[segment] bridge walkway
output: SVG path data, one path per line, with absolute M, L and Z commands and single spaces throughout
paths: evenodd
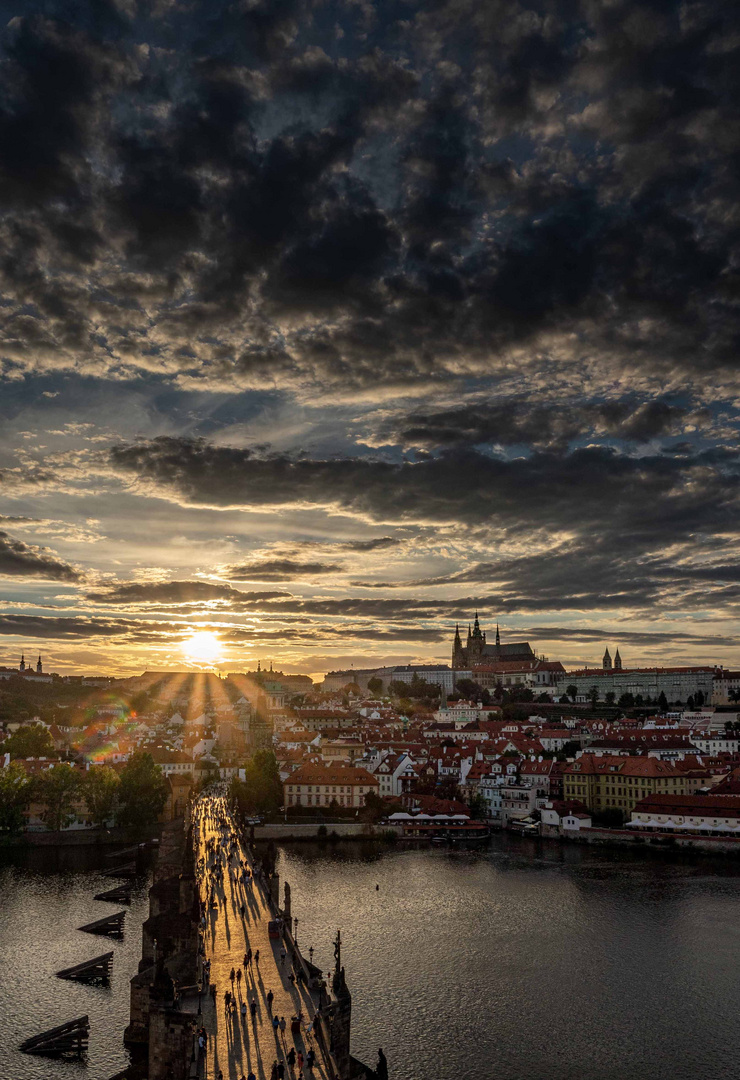
M 290 981 L 291 959 L 281 940 L 268 937 L 268 923 L 273 917 L 267 897 L 267 887 L 253 875 L 249 884 L 233 880 L 226 866 L 237 866 L 235 861 L 224 865 L 223 884 L 215 887 L 218 907 L 207 909 L 205 933 L 206 958 L 211 960 L 210 983 L 216 986 L 215 999 L 210 992 L 203 995 L 203 1021 L 209 1036 L 205 1064 L 205 1074 L 209 1079 L 240 1080 L 252 1071 L 261 1080 L 271 1080 L 273 1064 L 284 1062 L 285 1078 L 299 1078 L 298 1063 L 292 1070 L 287 1062 L 291 1046 L 305 1058 L 311 1046 L 317 1057 L 312 1071 L 304 1064 L 302 1077 L 329 1080 L 320 1048 L 308 1029 L 317 1010 L 318 999 L 302 984 Z M 196 863 L 201 856 L 208 862 L 207 841 L 212 837 L 220 844 L 226 835 L 212 818 L 201 818 Z M 227 1013 L 224 1002 L 225 990 L 234 991 L 238 1010 Z M 244 972 L 244 956 L 249 948 L 260 953 L 259 963 L 252 962 Z M 246 844 L 240 839 L 238 857 L 254 870 Z M 292 1032 L 292 1020 L 301 1010 L 304 1019 L 299 1032 Z M 242 980 L 231 985 L 231 968 L 242 969 Z M 284 1031 L 273 1029 L 273 1016 L 286 1019 Z M 207 900 L 210 892 L 206 878 L 201 896 Z M 249 1005 L 256 1000 L 256 1014 L 252 1020 Z M 243 1000 L 247 1005 L 246 1018 L 240 1015 Z M 271 1008 L 266 997 L 271 991 L 273 995 Z M 229 828 L 236 828 L 229 817 Z

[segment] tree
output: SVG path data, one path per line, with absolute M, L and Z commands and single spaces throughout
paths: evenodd
M 740 699 L 740 689 L 731 689 L 728 693 L 728 699 L 733 702 L 737 703 Z
M 661 712 L 666 712 L 668 708 L 668 702 L 664 691 L 661 691 L 658 700 L 658 706 Z
M 646 704 L 644 698 L 640 693 L 635 696 L 635 705 L 640 707 Z
M 590 689 L 589 694 L 590 700 L 592 707 L 595 707 L 599 700 L 599 696 L 598 687 L 594 684 Z
M 112 769 L 106 766 L 94 766 L 87 772 L 83 788 L 83 795 L 92 823 L 103 828 L 115 817 L 120 781 L 118 774 Z
M 155 822 L 164 808 L 169 789 L 160 767 L 155 764 L 151 754 L 145 751 L 139 750 L 133 754 L 120 774 L 118 819 L 121 824 L 129 826 L 147 826 Z
M 0 769 L 0 831 L 12 834 L 21 830 L 25 823 L 25 816 L 24 812 L 30 799 L 32 788 L 31 781 L 23 766 L 16 762 L 12 762 L 7 766 Z
M 39 724 L 23 725 L 3 743 L 3 752 L 10 753 L 12 758 L 23 758 L 48 756 L 54 754 L 54 745 L 47 729 Z
M 456 686 L 459 692 L 466 698 L 470 700 L 480 701 L 483 704 L 490 704 L 490 694 L 487 690 L 482 688 L 479 683 L 471 679 L 464 678 L 456 680 Z
M 693 696 L 689 695 L 687 699 L 687 707 L 689 710 L 693 710 L 695 706 L 695 702 Z
M 34 796 L 43 805 L 42 819 L 51 831 L 61 831 L 75 820 L 75 804 L 78 798 L 81 786 L 80 775 L 70 764 L 59 763 L 37 775 L 34 781 Z
M 468 802 L 468 806 L 471 818 L 475 820 L 484 820 L 487 816 L 487 803 L 480 793 L 473 793 Z
M 615 701 L 616 696 L 614 691 L 608 691 L 605 695 L 605 701 L 607 705 L 613 705 Z
M 362 819 L 367 822 L 376 822 L 386 815 L 387 811 L 386 805 L 381 797 L 375 791 L 368 791 L 365 796 L 363 809 L 361 813 Z
M 368 680 L 368 691 L 374 694 L 381 694 L 383 687 L 382 679 L 376 676 L 374 676 Z
M 567 694 L 565 694 L 560 697 L 559 702 L 561 704 L 566 704 L 566 705 L 570 703 L 570 700 Z
M 519 703 L 534 702 L 534 693 L 529 687 L 523 686 L 514 686 L 509 693 L 509 703 Z
M 274 813 L 283 803 L 283 790 L 276 758 L 272 750 L 263 749 L 257 751 L 244 767 L 245 780 L 233 779 L 229 791 L 230 796 L 235 799 L 242 813 L 256 813 L 267 814 Z
M 389 684 L 389 692 L 393 697 L 400 698 L 406 698 L 409 690 L 409 685 L 405 682 L 401 680 L 392 680 Z
M 621 708 L 629 708 L 634 706 L 635 702 L 633 694 L 629 692 L 624 692 L 626 693 L 621 694 L 619 699 L 618 704 Z
M 705 700 L 705 696 L 703 691 L 699 690 L 695 696 L 695 706 L 700 709 L 704 704 Z
M 573 702 L 577 696 L 578 692 L 578 688 L 576 684 L 569 684 L 566 689 L 568 695 Z

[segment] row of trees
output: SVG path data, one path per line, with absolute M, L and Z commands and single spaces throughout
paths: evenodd
M 137 750 L 120 773 L 106 766 L 94 766 L 83 774 L 66 763 L 59 763 L 31 778 L 20 764 L 13 762 L 0 770 L 0 832 L 18 832 L 25 825 L 25 812 L 32 801 L 42 806 L 41 817 L 50 830 L 64 829 L 74 821 L 80 801 L 84 802 L 91 822 L 101 827 L 114 823 L 124 826 L 145 827 L 156 821 L 166 802 L 169 789 L 161 770 L 154 762 L 150 753 Z
M 655 699 L 649 695 L 633 694 L 629 692 L 622 693 L 618 699 L 614 691 L 607 691 L 603 699 L 606 705 L 616 705 L 621 708 L 644 707 L 654 706 L 665 712 L 669 706 L 669 702 L 663 690 Z M 689 709 L 700 708 L 705 704 L 705 694 L 701 691 L 697 691 L 696 695 L 689 695 L 685 704 Z M 577 685 L 573 684 L 567 686 L 565 695 L 560 698 L 560 704 L 567 704 L 575 700 L 578 693 Z M 600 700 L 598 688 L 594 685 L 590 688 L 589 697 L 591 703 L 594 707 Z M 675 705 L 683 705 L 678 700 Z

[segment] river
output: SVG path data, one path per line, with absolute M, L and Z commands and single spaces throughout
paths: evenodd
M 0 849 L 0 1080 L 106 1080 L 128 1064 L 129 1058 L 121 1039 L 128 1020 L 131 976 L 137 972 L 141 951 L 141 926 L 148 913 L 149 875 L 135 880 L 130 907 L 92 899 L 95 893 L 117 887 L 122 881 L 103 876 L 102 871 L 116 864 L 94 847 Z M 24 1039 L 88 1013 L 91 1027 L 87 1063 L 58 1061 L 20 1053 L 17 1048 Z M 55 978 L 55 972 L 112 950 L 114 954 L 110 987 L 103 988 Z M 79 926 L 126 908 L 127 912 L 122 941 L 78 931 Z
M 347 979 L 353 995 L 353 1052 L 371 1065 L 381 1045 L 389 1058 L 391 1080 L 655 1080 L 734 1079 L 740 1050 L 736 996 L 740 958 L 740 865 L 706 861 L 672 862 L 662 856 L 567 846 L 496 836 L 488 850 L 476 853 L 348 845 L 287 845 L 279 851 L 278 871 L 290 882 L 299 943 L 326 970 L 332 965 L 332 938 L 341 927 Z M 116 908 L 91 897 L 114 883 L 99 872 L 107 864 L 94 850 L 43 851 L 0 856 L 1 1080 L 107 1079 L 127 1062 L 121 1039 L 128 1016 L 128 980 L 138 967 L 142 920 L 147 916 L 146 879 L 137 883 L 122 943 L 81 933 L 75 928 Z M 88 1065 L 54 1063 L 19 1054 L 15 1048 L 24 1037 L 87 1012 L 92 1020 Z M 110 989 L 80 986 L 53 978 L 55 970 L 114 948 L 114 973 Z

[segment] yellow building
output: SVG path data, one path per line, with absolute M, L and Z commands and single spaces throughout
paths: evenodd
M 563 774 L 563 798 L 581 800 L 592 813 L 612 808 L 621 811 L 625 819 L 629 817 L 636 803 L 648 795 L 659 793 L 678 794 L 689 793 L 685 772 L 677 770 L 673 763 L 642 756 L 600 756 L 585 754 L 567 766 Z

